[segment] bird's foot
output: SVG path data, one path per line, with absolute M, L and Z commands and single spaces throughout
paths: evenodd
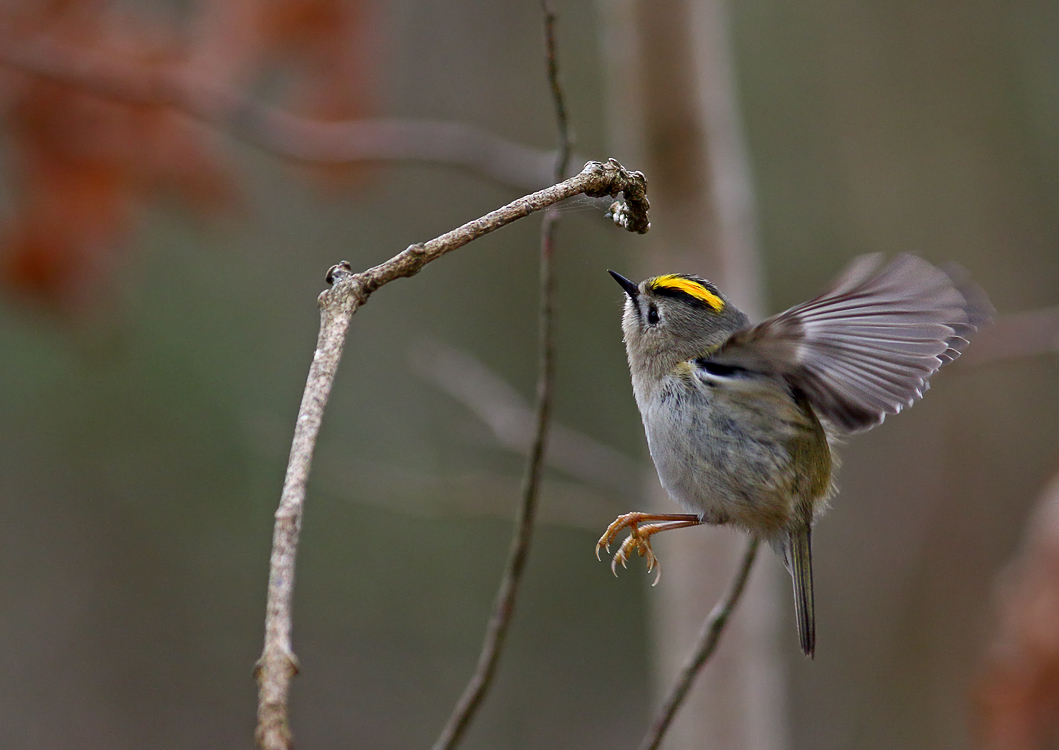
M 661 579 L 661 565 L 651 546 L 650 537 L 659 532 L 671 529 L 698 525 L 702 522 L 696 514 L 652 514 L 641 512 L 632 512 L 616 517 L 596 544 L 596 555 L 599 560 L 602 550 L 610 551 L 610 544 L 619 533 L 626 528 L 630 529 L 630 534 L 613 557 L 611 566 L 613 574 L 617 575 L 617 564 L 627 567 L 627 562 L 633 551 L 645 558 L 648 572 L 658 569 L 653 586 Z

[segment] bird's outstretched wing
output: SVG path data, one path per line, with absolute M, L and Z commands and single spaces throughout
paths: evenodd
M 828 292 L 735 334 L 708 359 L 719 364 L 770 373 L 783 378 L 806 395 L 819 416 L 843 433 L 865 430 L 914 402 L 928 387 L 928 378 L 942 365 L 958 357 L 969 336 L 990 318 L 992 309 L 984 293 L 957 267 L 941 269 L 915 256 L 901 255 L 883 267 L 881 254 L 858 257 Z

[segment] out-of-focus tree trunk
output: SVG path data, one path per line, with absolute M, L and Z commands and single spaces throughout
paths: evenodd
M 1054 746 L 1059 733 L 1054 720 L 1059 703 L 1059 594 L 1059 475 L 1055 475 L 1045 490 L 1026 527 L 1021 551 L 1001 578 L 997 598 L 998 627 L 987 652 L 984 668 L 972 694 L 979 709 L 975 713 L 978 747 L 984 750 L 1030 750 Z
M 601 0 L 601 15 L 605 28 L 610 107 L 616 157 L 649 176 L 653 228 L 646 238 L 647 251 L 636 271 L 639 277 L 669 272 L 696 272 L 714 281 L 752 318 L 761 314 L 760 276 L 754 234 L 752 193 L 729 57 L 726 8 L 721 0 Z M 707 667 L 669 734 L 667 748 L 774 750 L 786 744 L 784 671 L 777 650 L 777 621 L 784 621 L 777 607 L 782 585 L 775 561 L 763 555 L 741 605 L 725 632 L 719 651 Z M 657 695 L 667 687 L 691 646 L 704 618 L 732 576 L 743 545 L 742 537 L 731 530 L 702 528 L 660 535 L 656 546 L 665 571 L 659 586 L 651 592 Z M 674 509 L 652 473 L 647 482 L 647 502 L 656 509 Z

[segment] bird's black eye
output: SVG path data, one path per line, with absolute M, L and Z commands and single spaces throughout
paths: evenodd
M 652 304 L 648 309 L 646 317 L 647 323 L 650 325 L 654 325 L 658 323 L 660 319 L 657 308 Z

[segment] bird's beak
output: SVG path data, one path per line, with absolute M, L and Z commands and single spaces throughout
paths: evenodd
M 636 300 L 640 293 L 638 286 L 633 282 L 619 274 L 611 270 L 607 271 L 623 289 L 630 299 Z

